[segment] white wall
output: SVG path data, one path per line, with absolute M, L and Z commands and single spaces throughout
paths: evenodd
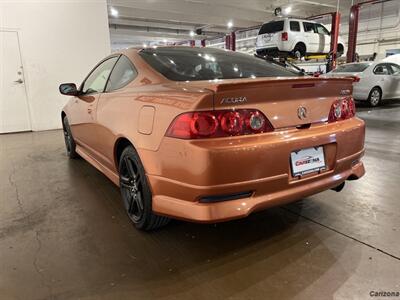
M 106 0 L 40 0 L 14 0 L 8 1 L 0 0 L 0 29 L 17 30 L 19 34 L 21 52 L 24 70 L 24 74 L 28 100 L 30 109 L 33 131 L 61 128 L 60 113 L 68 98 L 59 94 L 58 89 L 59 84 L 63 82 L 71 82 L 80 83 L 93 66 L 101 59 L 110 53 L 110 44 Z M 7 45 L 0 45 L 1 48 Z

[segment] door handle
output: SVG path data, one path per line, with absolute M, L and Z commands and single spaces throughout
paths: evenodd
M 88 107 L 87 110 L 87 111 L 90 115 L 93 111 L 93 108 L 92 107 Z
M 19 79 L 13 82 L 15 83 L 22 84 L 24 82 L 21 78 Z

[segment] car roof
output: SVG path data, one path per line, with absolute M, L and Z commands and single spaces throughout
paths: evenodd
M 284 21 L 288 20 L 293 21 L 297 21 L 301 22 L 305 21 L 311 23 L 316 23 L 320 24 L 317 22 L 312 20 L 296 18 L 289 17 L 286 17 L 282 18 L 276 19 L 263 23 L 263 25 L 269 23 L 280 21 Z

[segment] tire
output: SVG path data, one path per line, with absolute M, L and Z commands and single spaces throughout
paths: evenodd
M 120 188 L 122 200 L 128 216 L 137 229 L 148 231 L 156 229 L 166 225 L 170 219 L 166 217 L 155 215 L 152 211 L 152 197 L 151 192 L 145 173 L 144 169 L 137 152 L 132 146 L 127 146 L 123 151 L 120 158 L 119 165 Z
M 293 50 L 293 54 L 294 58 L 299 59 L 303 58 L 306 54 L 306 46 L 304 44 L 300 43 L 298 43 Z
M 374 87 L 370 92 L 368 98 L 369 105 L 372 107 L 375 107 L 381 104 L 382 96 L 382 92 L 380 88 L 376 87 Z
M 76 145 L 74 140 L 72 134 L 68 121 L 67 117 L 65 116 L 63 119 L 63 129 L 64 139 L 66 147 L 67 156 L 71 159 L 75 159 L 80 157 L 76 151 Z
M 342 44 L 338 44 L 337 49 L 337 57 L 341 57 L 344 53 L 344 46 Z
M 256 50 L 257 55 L 264 56 L 268 55 L 267 54 L 267 51 L 265 50 Z

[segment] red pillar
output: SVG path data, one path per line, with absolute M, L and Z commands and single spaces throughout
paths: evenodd
M 347 61 L 348 63 L 353 62 L 356 60 L 355 53 L 356 55 L 356 47 L 357 39 L 358 25 L 359 17 L 360 5 L 356 4 L 351 7 L 349 19 L 349 29 L 348 44 Z
M 339 34 L 340 18 L 340 13 L 338 12 L 334 12 L 336 13 L 332 13 L 332 17 L 331 38 L 331 43 L 330 47 L 331 55 L 331 65 L 329 66 L 330 70 L 328 71 L 332 70 L 336 68 L 337 56 L 337 47 Z
M 202 39 L 204 40 L 201 40 L 201 47 L 205 47 L 206 45 L 206 40 Z
M 230 39 L 231 37 L 230 35 L 226 35 L 225 38 L 225 49 L 228 49 L 228 51 L 231 47 L 231 43 Z
M 231 32 L 230 37 L 230 50 L 235 51 L 236 49 L 236 36 L 235 32 Z
M 191 47 L 195 47 L 195 40 L 190 40 L 190 45 Z

